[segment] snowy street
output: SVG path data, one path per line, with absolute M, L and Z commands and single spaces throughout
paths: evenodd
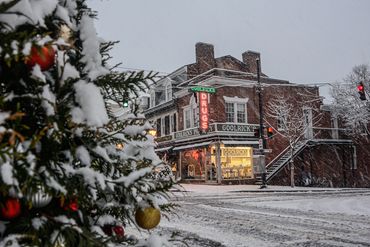
M 370 246 L 370 190 L 362 189 L 348 189 L 326 190 L 320 189 L 312 190 L 296 188 L 293 190 L 288 187 L 271 187 L 262 191 L 255 188 L 249 191 L 248 186 L 218 186 L 196 185 L 183 185 L 187 192 L 184 196 L 179 194 L 176 202 L 182 206 L 178 210 L 178 217 L 174 216 L 170 217 L 170 221 L 163 219 L 160 225 L 160 231 L 168 233 L 178 231 L 179 238 L 185 239 L 189 246 L 323 246 Z

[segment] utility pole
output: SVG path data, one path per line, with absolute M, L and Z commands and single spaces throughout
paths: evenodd
M 257 68 L 257 92 L 259 100 L 259 156 L 260 154 L 259 163 L 260 169 L 262 169 L 262 176 L 261 174 L 262 182 L 261 189 L 266 188 L 267 188 L 266 181 L 266 176 L 265 157 L 264 150 L 266 147 L 266 145 L 263 133 L 264 129 L 263 122 L 263 112 L 262 91 L 262 87 L 261 83 L 260 78 L 261 71 L 260 58 L 256 58 Z

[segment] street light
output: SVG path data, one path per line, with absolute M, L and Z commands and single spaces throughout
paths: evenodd
M 148 134 L 154 137 L 156 137 L 157 133 L 158 132 L 154 129 L 149 129 L 148 132 Z
M 259 161 L 259 165 L 261 169 L 262 167 L 262 176 L 261 174 L 262 182 L 261 189 L 266 188 L 267 188 L 266 181 L 266 174 L 265 161 L 264 163 L 265 158 L 264 154 L 264 150 L 266 146 L 263 134 L 264 127 L 263 124 L 263 114 L 262 93 L 262 87 L 260 79 L 261 69 L 260 62 L 260 58 L 256 58 L 257 68 L 257 92 L 259 100 L 259 154 L 260 156 Z
M 117 143 L 116 145 L 116 149 L 119 150 L 123 150 L 124 145 L 121 143 Z

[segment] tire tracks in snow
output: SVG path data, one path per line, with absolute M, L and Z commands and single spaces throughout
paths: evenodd
M 370 195 L 366 192 L 351 192 L 340 193 L 284 193 L 280 195 L 276 193 L 260 194 L 256 195 L 252 193 L 227 194 L 220 196 L 199 196 L 195 195 L 179 198 L 178 204 L 182 205 L 180 218 L 176 222 L 168 223 L 168 228 L 176 228 L 197 234 L 202 238 L 210 238 L 227 246 L 370 246 L 370 223 L 368 218 L 358 215 L 350 215 L 309 211 L 304 211 L 293 209 L 287 209 L 263 206 L 264 202 L 291 200 L 310 197 L 319 199 L 325 196 L 339 196 L 344 198 L 357 195 Z

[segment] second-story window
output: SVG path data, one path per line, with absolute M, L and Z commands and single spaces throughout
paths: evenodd
M 188 108 L 184 110 L 184 126 L 185 124 L 184 129 L 192 128 L 191 127 L 191 110 L 192 109 Z
M 184 108 L 184 129 L 186 129 L 199 126 L 199 110 L 198 105 L 196 101 L 194 96 L 191 96 L 189 103 L 189 105 Z
M 170 116 L 168 115 L 164 117 L 164 135 L 169 135 L 170 133 Z
M 247 104 L 248 98 L 228 97 L 224 96 L 225 104 L 226 122 L 237 123 L 247 123 Z
M 193 126 L 191 127 L 195 127 L 199 126 L 199 108 L 196 107 L 198 106 L 193 106 L 192 114 L 193 120 Z
M 238 103 L 236 104 L 237 108 L 237 122 L 240 123 L 246 123 L 246 104 L 240 104 Z
M 234 103 L 226 103 L 226 122 L 234 122 Z
M 177 130 L 177 116 L 175 112 L 174 115 L 173 113 L 170 117 L 172 118 L 170 118 L 171 124 L 171 132 L 176 132 Z

